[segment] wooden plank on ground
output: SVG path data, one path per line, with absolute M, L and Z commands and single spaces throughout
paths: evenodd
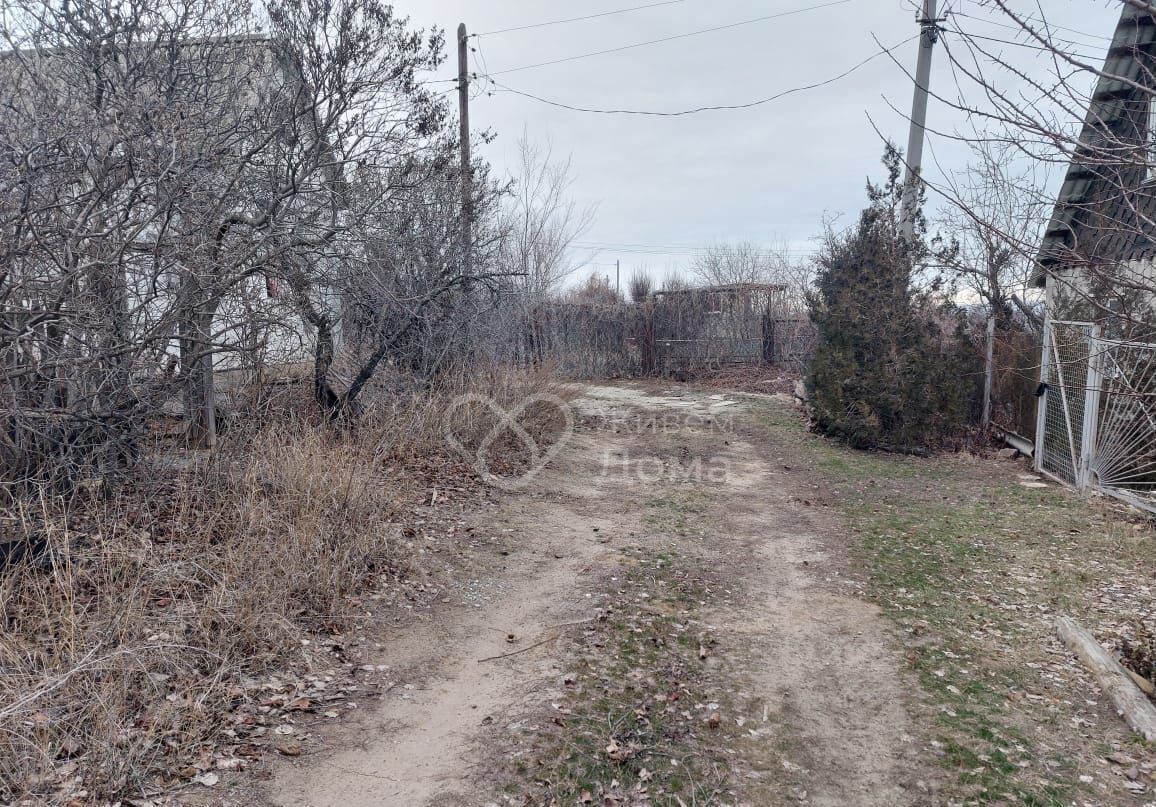
M 1135 732 L 1150 742 L 1156 742 L 1156 707 L 1133 681 L 1127 670 L 1104 648 L 1095 640 L 1094 636 L 1069 617 L 1059 617 L 1056 621 L 1057 633 L 1067 646 L 1093 674 L 1101 688 L 1110 697 L 1118 712 Z

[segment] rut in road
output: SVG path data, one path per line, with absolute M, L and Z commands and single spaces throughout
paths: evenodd
M 688 553 L 730 577 L 741 599 L 704 605 L 725 647 L 742 648 L 736 663 L 743 686 L 769 705 L 777 735 L 766 737 L 767 750 L 735 763 L 748 772 L 737 785 L 741 804 L 780 804 L 773 783 L 786 803 L 860 806 L 929 803 L 913 786 L 919 760 L 899 662 L 879 610 L 829 581 L 834 575 L 827 551 L 839 525 L 797 500 L 798 481 L 782 465 L 774 446 L 757 445 L 743 425 L 744 406 L 720 395 L 650 395 L 632 387 L 590 387 L 575 407 L 592 418 L 528 491 L 507 495 L 498 520 L 485 528 L 514 531 L 519 547 L 489 582 L 493 603 L 486 608 L 448 610 L 431 625 L 408 628 L 386 645 L 390 665 L 413 673 L 412 689 L 395 690 L 353 735 L 336 733 L 327 752 L 280 768 L 268 795 L 272 803 L 286 807 L 344 807 L 490 804 L 495 749 L 512 718 L 556 699 L 568 659 L 564 627 L 591 617 L 590 583 L 620 562 L 616 545 L 670 545 L 672 535 L 642 518 L 646 505 L 670 485 L 669 468 L 708 444 L 713 454 L 704 460 L 717 479 L 705 490 L 710 536 L 680 536 Z M 763 783 L 745 796 L 747 782 Z

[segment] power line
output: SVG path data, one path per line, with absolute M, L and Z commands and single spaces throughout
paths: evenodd
M 1038 31 L 1019 25 L 1002 22 L 956 10 L 951 10 L 948 14 L 982 22 L 1009 30 L 1026 33 L 1047 33 L 1049 38 L 1071 44 L 1078 44 L 1090 47 L 1099 47 L 1090 43 L 1073 40 L 1060 39 L 1051 36 L 1051 31 L 1056 30 L 1077 34 L 1083 37 L 1110 42 L 1114 41 L 1113 38 L 1085 31 L 1053 24 L 1046 20 L 1028 16 L 1024 18 L 1024 23 L 1035 23 L 1044 27 L 1044 31 Z
M 571 245 L 577 249 L 638 255 L 675 256 L 693 257 L 708 254 L 717 249 L 727 250 L 727 246 L 682 246 L 635 244 L 626 244 L 576 241 Z M 792 257 L 806 257 L 816 255 L 818 249 L 786 249 L 770 246 L 757 246 L 756 249 L 777 255 Z
M 477 37 L 484 36 L 490 36 L 507 33 L 541 28 L 589 20 L 660 7 L 684 3 L 688 0 L 666 0 L 662 1 L 649 4 L 565 19 L 513 27 L 473 35 Z
M 1039 45 L 996 37 L 987 36 L 966 31 L 958 28 L 945 28 L 948 32 L 956 34 L 965 39 L 986 41 L 1013 46 L 1039 52 L 1053 53 L 1058 51 L 1065 52 L 1059 47 L 1052 48 Z M 1099 57 L 1072 51 L 1067 54 L 1085 59 L 1094 59 Z M 1063 40 L 1053 40 L 1058 43 Z M 1065 44 L 1079 44 L 1077 43 L 1069 43 Z
M 715 243 L 698 245 L 680 245 L 630 242 L 609 242 L 605 241 L 577 239 L 573 244 L 589 247 L 612 248 L 639 248 L 662 249 L 697 251 L 709 251 L 717 249 L 727 249 L 735 245 L 719 244 Z M 809 251 L 811 250 L 799 250 L 781 249 L 775 246 L 755 244 L 753 248 L 776 252 Z
M 474 77 L 484 79 L 491 85 L 495 83 L 488 78 L 489 68 L 481 46 L 480 40 L 474 48 L 475 62 L 475 68 L 480 64 L 481 70 L 475 72 Z M 489 94 L 490 91 L 483 89 L 478 95 Z
M 494 80 L 492 74 L 486 77 L 502 91 L 525 97 L 552 106 L 577 112 L 607 115 L 619 114 L 624 115 L 662 117 L 682 117 L 712 111 L 743 110 L 767 104 L 790 95 L 823 87 L 836 82 L 852 74 L 879 57 L 918 38 L 918 34 L 888 48 L 880 50 L 841 73 L 825 80 L 785 90 L 768 97 L 747 103 L 727 105 L 713 105 L 672 112 L 620 109 L 604 109 L 580 107 L 549 99 L 510 87 Z
M 713 27 L 662 38 L 548 61 L 501 70 L 490 74 L 490 77 L 548 66 L 655 45 L 701 35 L 740 27 L 849 3 L 854 0 L 830 0 L 832 1 L 749 20 Z

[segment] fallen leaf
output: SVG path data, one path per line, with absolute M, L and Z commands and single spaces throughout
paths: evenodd
M 207 787 L 213 787 L 219 783 L 219 777 L 217 774 L 210 772 L 205 772 L 193 777 L 193 781 Z

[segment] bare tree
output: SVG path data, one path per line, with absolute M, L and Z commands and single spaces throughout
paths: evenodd
M 142 3 L 113 7 L 83 3 L 14 3 L 8 7 L 11 23 L 4 31 L 12 49 L 0 62 L 0 79 L 8 102 L 2 111 L 2 179 L 5 283 L 0 292 L 10 328 L 6 340 L 14 410 L 21 413 L 9 451 L 47 443 L 91 453 L 75 443 L 102 443 L 101 433 L 128 435 L 156 386 L 177 372 L 186 382 L 192 411 L 204 413 L 211 403 L 212 316 L 224 292 L 245 276 L 251 249 L 229 241 L 255 188 L 245 178 L 246 158 L 275 142 L 268 123 L 271 106 L 254 102 L 273 82 L 272 50 L 251 35 L 244 9 L 225 3 L 193 2 L 159 11 Z M 37 375 L 51 375 L 53 409 L 37 411 L 25 394 Z M 123 444 L 100 463 L 107 466 L 124 458 Z M 211 435 L 211 414 L 199 431 Z
M 564 295 L 564 299 L 574 302 L 614 305 L 622 303 L 622 297 L 616 290 L 609 276 L 591 273 L 581 285 L 570 290 Z
M 1023 399 L 1026 367 L 1007 367 L 1008 355 L 1019 355 L 1013 348 L 1037 342 L 1043 327 L 1044 314 L 1034 281 L 1039 268 L 1018 246 L 1038 240 L 1051 211 L 1039 189 L 1047 186 L 1048 165 L 1018 160 L 1015 152 L 1009 145 L 982 141 L 972 145 L 974 160 L 967 170 L 950 182 L 957 203 L 945 208 L 937 223 L 951 237 L 939 254 L 945 268 L 986 311 L 986 325 L 983 330 L 984 380 L 980 425 L 985 431 L 992 422 L 993 404 L 1007 412 L 1006 399 Z M 1003 423 L 1009 422 L 1006 414 L 997 413 Z
M 639 268 L 632 273 L 629 281 L 628 288 L 630 300 L 634 303 L 639 304 L 643 303 L 650 299 L 654 289 L 654 282 L 653 278 L 645 268 Z
M 680 270 L 676 269 L 672 269 L 667 271 L 662 281 L 661 291 L 666 292 L 677 292 L 691 288 L 692 284 Z
M 804 298 L 811 287 L 813 268 L 809 261 L 792 259 L 786 247 L 762 247 L 747 242 L 731 245 L 721 244 L 710 247 L 697 257 L 691 269 L 692 276 L 700 285 L 719 286 L 753 283 L 779 286 L 784 289 L 784 305 L 789 300 L 793 301 L 790 309 L 800 313 L 806 309 Z
M 1041 189 L 1048 187 L 1048 166 L 1016 159 L 1017 155 L 1008 144 L 980 142 L 973 144 L 974 161 L 951 185 L 956 203 L 945 208 L 939 218 L 938 224 L 943 232 L 950 234 L 946 247 L 941 250 L 940 258 L 968 292 L 984 304 L 1004 329 L 1015 320 L 1040 330 L 1042 322 L 1033 281 L 1038 271 L 1035 262 L 1027 257 L 1021 245 L 1036 242 L 1051 212 Z
M 536 364 L 545 360 L 554 320 L 548 309 L 580 262 L 572 254 L 573 243 L 589 228 L 595 208 L 582 206 L 572 197 L 573 181 L 571 159 L 556 159 L 549 143 L 534 144 L 526 131 L 518 142 L 518 164 L 514 175 L 509 178 L 496 209 L 490 240 L 496 244 L 491 271 L 493 304 L 475 324 L 492 359 Z
M 986 148 L 1002 174 L 988 188 L 932 182 L 930 187 L 969 217 L 1007 257 L 1008 271 L 1018 273 L 1024 266 L 1037 265 L 1037 279 L 1047 273 L 1053 304 L 1072 318 L 1098 319 L 1110 316 L 1136 334 L 1151 334 L 1156 297 L 1156 273 L 1146 256 L 1156 227 L 1156 211 L 1149 183 L 1156 161 L 1152 144 L 1155 71 L 1150 57 L 1156 8 L 1140 0 L 1122 0 L 1120 23 L 1114 37 L 1098 45 L 1085 42 L 1078 33 L 1052 25 L 1042 5 L 1024 13 L 1006 0 L 994 0 L 981 6 L 988 17 L 952 16 L 940 41 L 958 86 L 934 96 L 940 103 L 968 115 L 971 129 L 948 136 Z M 1068 174 L 1055 213 L 1044 230 L 1043 245 L 1024 217 L 1007 218 L 1007 206 L 998 199 L 1000 182 L 1028 212 L 1051 211 L 1057 201 L 1053 190 L 1029 175 L 1045 166 L 1058 166 Z M 1001 26 L 998 37 L 981 21 Z
M 691 270 L 692 275 L 699 284 L 714 286 L 754 283 L 773 283 L 780 265 L 779 256 L 774 252 L 747 242 L 731 245 L 721 244 L 710 247 L 696 258 Z
M 5 374 L 5 452 L 10 464 L 68 454 L 105 472 L 130 458 L 144 417 L 182 388 L 191 442 L 212 446 L 215 433 L 215 372 L 227 355 L 241 353 L 244 319 L 285 322 L 282 334 L 307 352 L 333 353 L 333 338 L 324 328 L 340 315 L 339 280 L 365 252 L 364 224 L 394 202 L 393 185 L 351 185 L 356 168 L 405 166 L 444 142 L 445 102 L 419 83 L 418 74 L 441 63 L 441 34 L 417 32 L 379 0 L 273 0 L 264 7 L 262 27 L 249 4 L 230 0 L 187 0 L 161 5 L 141 0 L 110 6 L 91 0 L 17 1 L 6 6 L 3 35 L 11 49 L 0 58 L 0 90 L 7 101 L 0 113 L 0 348 Z M 256 306 L 245 298 L 264 284 L 269 300 Z M 369 361 L 352 380 L 371 375 L 377 364 Z
M 367 215 L 357 229 L 356 243 L 364 246 L 363 254 L 348 260 L 333 285 L 340 289 L 342 332 L 346 341 L 345 363 L 352 379 L 341 393 L 335 391 L 338 381 L 332 364 L 322 367 L 319 353 L 318 376 L 340 408 L 352 406 L 384 359 L 427 381 L 447 367 L 457 365 L 476 355 L 478 327 L 503 300 L 501 293 L 510 280 L 497 257 L 502 244 L 497 227 L 497 204 L 504 190 L 488 179 L 488 166 L 478 162 L 473 169 L 474 198 L 469 208 L 475 220 L 470 274 L 465 275 L 460 234 L 460 169 L 456 160 L 456 142 L 445 140 L 440 150 L 391 171 L 364 169 L 353 183 L 356 193 L 390 196 L 390 204 Z
M 595 208 L 581 206 L 572 198 L 573 180 L 571 159 L 555 159 L 551 144 L 534 144 L 525 131 L 518 143 L 518 172 L 511 182 L 511 192 L 502 209 L 501 226 L 503 237 L 500 259 L 506 271 L 518 280 L 518 285 L 530 298 L 539 299 L 557 290 L 560 285 L 577 267 L 570 254 L 572 244 L 589 228 Z

